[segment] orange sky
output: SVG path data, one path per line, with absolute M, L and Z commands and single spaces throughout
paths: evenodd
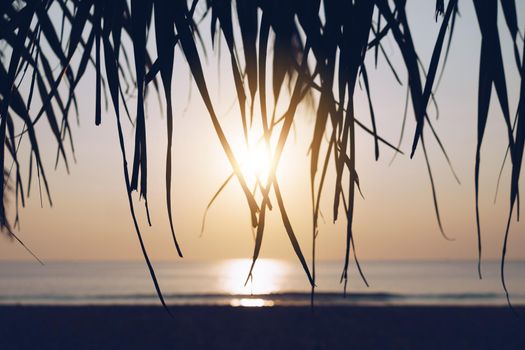
M 473 178 L 476 130 L 477 83 L 480 37 L 472 3 L 461 1 L 459 18 L 446 73 L 437 93 L 441 116 L 435 125 L 450 154 L 462 183 L 457 185 L 434 141 L 429 142 L 445 230 L 455 241 L 446 241 L 440 235 L 435 218 L 429 182 L 420 149 L 413 160 L 401 156 L 389 167 L 392 151 L 382 147 L 379 162 L 373 161 L 373 141 L 364 132 L 357 135 L 357 167 L 365 199 L 357 198 L 355 232 L 359 258 L 367 259 L 476 259 L 476 243 Z M 41 207 L 35 182 L 27 207 L 21 211 L 21 237 L 44 260 L 129 260 L 142 259 L 128 210 L 113 112 L 111 108 L 104 113 L 102 126 L 94 127 L 93 70 L 81 84 L 79 95 L 81 126 L 73 129 L 78 162 L 67 176 L 62 163 L 56 172 L 52 172 L 56 146 L 46 125 L 40 125 L 43 151 L 52 156 L 45 159 L 55 207 Z M 200 236 L 201 221 L 206 205 L 231 170 L 215 134 L 197 89 L 193 86 L 190 103 L 185 112 L 189 92 L 188 75 L 184 58 L 177 52 L 174 76 L 175 121 L 174 146 L 173 197 L 175 228 L 186 259 L 214 259 L 252 256 L 253 243 L 247 206 L 236 180 L 232 182 L 210 210 L 204 235 Z M 309 188 L 309 162 L 307 151 L 313 128 L 314 115 L 306 107 L 298 112 L 295 132 L 290 135 L 278 174 L 286 205 L 305 254 L 309 257 L 311 248 L 311 208 Z M 143 205 L 136 205 L 148 249 L 154 260 L 178 259 L 170 235 L 164 203 L 164 167 L 166 140 L 165 117 L 161 115 L 156 97 L 151 95 L 148 104 L 149 196 L 153 227 L 147 227 Z M 484 258 L 498 260 L 507 216 L 509 171 L 507 167 L 497 203 L 493 203 L 496 181 L 506 144 L 502 118 L 493 103 L 482 155 L 481 200 Z M 400 130 L 406 89 L 397 85 L 381 58 L 380 67 L 375 71 L 369 59 L 369 73 L 379 132 L 384 138 L 396 143 Z M 235 97 L 227 59 L 222 58 L 219 86 L 217 63 L 212 58 L 205 68 L 213 101 L 230 140 L 240 155 L 242 144 L 242 133 L 238 107 L 229 110 Z M 319 259 L 343 259 L 345 222 L 331 223 L 333 181 L 328 181 L 321 208 L 326 222 L 321 221 L 318 249 Z M 417 47 L 421 48 L 423 63 L 428 64 L 432 44 L 438 29 L 431 6 L 418 3 L 409 12 Z M 292 249 L 280 220 L 280 214 L 275 210 L 270 213 L 262 250 L 262 257 L 294 258 Z M 515 107 L 519 87 L 507 33 L 502 22 L 501 33 L 504 47 L 509 55 L 505 58 L 511 106 Z M 522 223 L 513 223 L 508 256 L 512 259 L 525 259 Z M 19 245 L 2 238 L 0 242 L 0 259 L 31 259 Z M 370 119 L 366 99 L 361 90 L 356 95 L 356 117 L 368 123 Z M 386 48 L 402 77 L 406 74 L 402 69 L 401 57 L 392 40 Z M 414 130 L 413 116 L 409 115 L 403 148 L 406 152 Z M 132 128 L 125 122 L 128 151 L 131 155 Z M 525 9 L 519 8 L 520 20 Z

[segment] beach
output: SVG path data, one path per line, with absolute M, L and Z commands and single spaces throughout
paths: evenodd
M 270 307 L 254 308 L 219 306 L 179 306 L 171 308 L 173 318 L 160 306 L 16 306 L 0 306 L 0 349 L 273 349 L 511 349 L 525 349 L 525 308 L 517 308 L 518 317 L 508 307 L 386 306 L 318 307 L 312 309 L 308 307 Z
M 318 272 L 320 277 L 313 311 L 310 306 L 310 293 L 300 266 L 283 261 L 261 260 L 253 285 L 244 286 L 245 271 L 249 266 L 250 260 L 229 260 L 209 263 L 199 262 L 158 263 L 156 267 L 166 302 L 170 308 L 173 318 L 162 308 L 142 262 L 101 262 L 49 263 L 43 266 L 31 263 L 7 262 L 0 264 L 0 349 L 271 349 L 525 349 L 525 284 L 519 273 L 525 269 L 525 262 L 514 262 L 508 266 L 509 286 L 518 317 L 508 307 L 498 279 L 499 263 L 486 263 L 484 280 L 478 279 L 472 262 L 367 262 L 367 275 L 371 284 L 370 288 L 363 287 L 357 276 L 353 273 L 348 294 L 344 297 L 339 283 L 340 263 L 320 262 Z

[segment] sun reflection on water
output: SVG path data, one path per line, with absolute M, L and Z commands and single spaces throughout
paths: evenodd
M 231 306 L 236 307 L 254 307 L 273 306 L 274 302 L 270 300 L 266 300 L 259 298 L 243 298 L 239 299 L 232 299 L 230 303 Z
M 285 262 L 271 259 L 263 259 L 257 260 L 252 274 L 253 278 L 244 286 L 251 263 L 251 259 L 234 259 L 223 262 L 221 267 L 223 278 L 222 283 L 223 290 L 232 295 L 261 295 L 282 292 L 283 282 L 288 272 L 289 267 Z M 265 300 L 252 298 L 242 298 L 237 300 L 238 306 L 265 306 L 267 305 L 257 305 L 262 302 L 264 304 Z

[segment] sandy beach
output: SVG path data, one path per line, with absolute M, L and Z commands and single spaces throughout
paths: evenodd
M 162 307 L 138 306 L 4 306 L 0 308 L 0 349 L 217 349 L 417 349 L 525 349 L 525 307 L 517 310 L 521 316 L 516 317 L 508 308 L 501 307 L 317 307 L 313 313 L 309 307 L 242 308 L 211 306 L 185 306 L 172 308 L 173 320 Z

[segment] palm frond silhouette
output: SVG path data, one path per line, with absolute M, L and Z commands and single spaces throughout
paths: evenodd
M 77 107 L 77 86 L 90 65 L 96 70 L 94 123 L 111 122 L 102 119 L 103 98 L 111 100 L 122 157 L 122 168 L 130 211 L 140 245 L 160 300 L 164 301 L 137 222 L 132 192 L 137 191 L 144 200 L 149 220 L 148 197 L 147 125 L 144 105 L 148 89 L 152 88 L 165 99 L 167 143 L 165 181 L 166 210 L 176 251 L 182 257 L 182 246 L 177 239 L 171 212 L 173 109 L 172 91 L 175 47 L 181 49 L 232 171 L 231 178 L 239 182 L 248 205 L 255 234 L 252 269 L 258 258 L 264 234 L 266 212 L 276 203 L 289 239 L 314 291 L 315 283 L 315 243 L 318 232 L 321 194 L 326 192 L 325 181 L 330 166 L 335 167 L 335 185 L 333 197 L 333 221 L 337 220 L 340 208 L 344 207 L 347 222 L 345 252 L 341 280 L 346 287 L 349 263 L 353 257 L 361 272 L 355 252 L 353 224 L 356 192 L 359 188 L 355 137 L 356 129 L 362 129 L 373 138 L 376 160 L 385 147 L 401 154 L 400 142 L 396 145 L 383 138 L 377 130 L 376 119 L 365 57 L 372 54 L 376 65 L 381 54 L 399 84 L 405 85 L 416 123 L 409 155 L 423 151 L 429 175 L 438 227 L 444 236 L 432 170 L 427 153 L 427 138 L 435 138 L 449 166 L 450 160 L 429 116 L 428 105 L 434 102 L 434 92 L 444 70 L 459 13 L 457 0 L 436 0 L 435 18 L 440 25 L 429 62 L 422 62 L 414 43 L 406 12 L 407 0 L 291 0 L 287 1 L 265 0 L 191 0 L 13 0 L 0 2 L 0 42 L 2 46 L 0 72 L 0 164 L 7 173 L 0 180 L 0 227 L 11 229 L 5 209 L 7 184 L 13 182 L 17 210 L 29 194 L 34 171 L 41 190 L 52 204 L 43 158 L 52 156 L 40 153 L 36 123 L 47 121 L 56 141 L 55 167 L 62 161 L 68 170 L 74 151 L 70 116 L 80 114 Z M 501 277 L 505 291 L 504 267 L 507 238 L 515 207 L 519 207 L 519 180 L 525 141 L 525 104 L 524 55 L 518 48 L 523 40 L 519 31 L 515 0 L 478 0 L 474 4 L 482 38 L 478 87 L 478 130 L 475 169 L 476 209 L 479 261 L 482 252 L 478 202 L 481 151 L 493 86 L 505 122 L 511 166 L 510 205 L 501 262 Z M 221 40 L 226 43 L 245 141 L 255 115 L 260 115 L 263 141 L 273 157 L 268 181 L 251 190 L 215 109 L 201 62 L 203 50 L 212 52 Z M 313 232 L 312 266 L 308 265 L 289 218 L 276 173 L 299 106 L 307 100 L 313 101 L 315 123 L 309 151 Z M 507 28 L 512 38 L 515 63 L 521 79 L 518 107 L 515 116 L 510 109 L 497 20 L 498 3 L 502 10 Z M 371 116 L 369 128 L 354 113 L 354 94 L 356 86 L 363 83 Z M 406 82 L 391 63 L 383 45 L 385 38 L 392 38 L 401 54 Z M 29 139 L 29 179 L 23 182 L 19 149 L 22 138 Z M 198 48 L 204 17 L 210 18 L 213 47 Z M 125 117 L 135 125 L 133 145 L 125 142 L 122 124 Z M 138 100 L 133 110 L 125 98 L 132 88 Z M 277 102 L 285 97 L 288 107 L 278 116 Z M 48 13 L 51 6 L 61 15 L 60 21 L 55 21 Z M 148 46 L 149 33 L 155 33 L 155 51 Z M 39 108 L 31 110 L 36 93 L 43 102 Z M 127 159 L 126 150 L 132 146 L 133 158 Z M 30 83 L 27 91 L 20 87 L 22 80 Z M 123 44 L 124 37 L 132 42 L 132 47 Z M 60 62 L 58 71 L 51 66 L 54 61 Z M 290 96 L 284 93 L 287 84 Z

